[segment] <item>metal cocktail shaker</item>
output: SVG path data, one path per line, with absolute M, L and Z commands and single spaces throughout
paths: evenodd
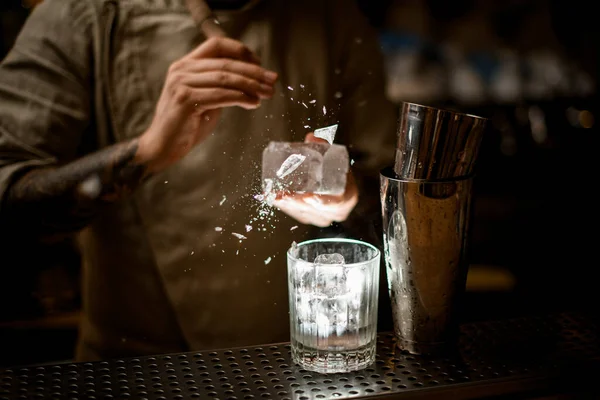
M 395 332 L 400 348 L 416 354 L 434 354 L 452 348 L 456 341 L 458 330 L 456 318 L 457 307 L 464 292 L 468 267 L 468 252 L 473 172 L 486 122 L 485 118 L 409 103 L 403 103 L 397 130 L 398 139 L 394 166 L 381 170 L 380 181 L 385 257 Z

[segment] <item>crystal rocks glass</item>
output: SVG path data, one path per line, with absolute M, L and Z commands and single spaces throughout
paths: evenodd
M 337 238 L 329 238 L 306 241 L 299 244 L 294 243 L 287 254 L 289 300 L 292 360 L 305 369 L 321 373 L 349 372 L 365 368 L 375 361 L 379 283 L 380 251 L 373 245 L 353 239 Z

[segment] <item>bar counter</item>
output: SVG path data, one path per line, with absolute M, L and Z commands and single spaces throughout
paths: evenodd
M 561 398 L 600 398 L 595 382 L 600 366 L 598 318 L 578 313 L 565 312 L 540 316 L 464 324 L 456 354 L 442 358 L 412 355 L 397 349 L 393 333 L 378 334 L 377 361 L 367 369 L 351 373 L 326 375 L 309 372 L 291 363 L 289 343 L 251 347 L 128 358 L 88 363 L 62 363 L 26 366 L 0 370 L 0 399 L 191 399 L 269 399 L 384 398 L 470 399 L 477 398 Z

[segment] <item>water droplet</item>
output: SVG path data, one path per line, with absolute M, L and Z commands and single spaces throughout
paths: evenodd
M 268 257 L 268 258 L 264 260 L 265 265 L 269 264 L 271 262 L 272 258 L 270 257 Z
M 218 226 L 214 228 L 215 230 L 215 231 L 219 232 L 223 231 L 223 228 L 222 227 L 218 227 Z

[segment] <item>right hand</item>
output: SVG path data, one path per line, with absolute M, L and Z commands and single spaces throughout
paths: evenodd
M 197 144 L 204 140 L 214 129 L 218 121 L 220 109 L 224 107 L 237 106 L 247 109 L 256 109 L 262 100 L 273 96 L 277 74 L 261 67 L 258 58 L 242 43 L 232 39 L 219 37 L 208 39 L 187 55 L 171 64 L 158 102 L 153 120 L 147 131 L 143 133 L 139 139 L 136 160 L 146 164 L 149 171 L 161 170 L 182 158 Z

